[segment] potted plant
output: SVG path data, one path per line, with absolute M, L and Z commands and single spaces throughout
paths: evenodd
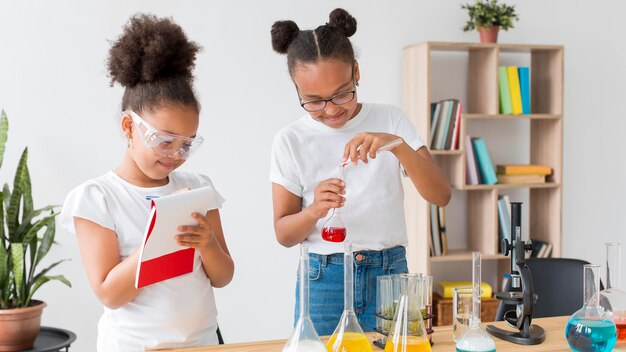
M 469 18 L 463 30 L 466 31 L 477 29 L 480 34 L 480 40 L 484 43 L 496 43 L 499 29 L 506 30 L 514 27 L 512 22 L 518 20 L 514 5 L 510 6 L 505 4 L 499 4 L 497 0 L 488 0 L 484 1 L 478 0 L 473 4 L 469 4 L 461 5 L 461 9 L 467 9 Z
M 6 182 L 0 194 L 0 351 L 17 351 L 31 348 L 39 332 L 42 309 L 47 305 L 43 301 L 33 300 L 33 294 L 44 284 L 55 279 L 71 287 L 70 283 L 63 275 L 49 276 L 48 272 L 65 260 L 58 261 L 40 270 L 36 270 L 53 245 L 55 236 L 55 218 L 58 214 L 56 206 L 48 206 L 34 210 L 30 177 L 27 164 L 28 151 L 25 147 L 18 164 L 14 179 L 12 191 Z M 2 163 L 8 134 L 8 120 L 3 110 L 0 119 L 0 167 Z

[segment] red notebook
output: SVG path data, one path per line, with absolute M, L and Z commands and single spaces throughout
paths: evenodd
M 194 267 L 195 249 L 187 247 L 178 246 L 173 236 L 179 233 L 176 228 L 181 225 L 198 225 L 191 215 L 194 211 L 203 214 L 219 206 L 217 194 L 212 187 L 208 186 L 193 190 L 153 199 L 151 205 L 151 211 L 142 243 L 135 281 L 135 288 L 141 288 L 165 280 L 192 272 Z

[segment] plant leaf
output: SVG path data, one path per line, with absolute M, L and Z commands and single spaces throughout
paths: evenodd
M 28 175 L 26 166 L 28 157 L 28 148 L 25 148 L 20 159 L 14 179 L 13 192 L 11 195 L 10 204 L 7 210 L 7 217 L 9 237 L 12 242 L 22 242 L 22 238 L 17 237 L 16 231 L 19 224 L 19 219 L 20 205 L 22 198 L 26 181 L 25 179 Z M 28 182 L 30 184 L 29 179 Z
M 50 265 L 46 268 L 42 270 L 34 276 L 32 281 L 35 282 L 41 277 L 45 276 L 49 271 L 55 267 L 63 262 L 68 261 L 68 259 L 62 259 Z
M 3 192 L 2 192 L 4 196 L 3 203 L 4 201 L 4 208 L 8 210 L 8 209 L 10 205 L 10 200 L 11 192 L 8 183 L 5 183 L 3 188 Z
M 22 244 L 25 246 L 29 244 L 34 240 L 36 241 L 36 236 L 39 231 L 44 227 L 49 227 L 51 223 L 54 223 L 54 220 L 58 213 L 53 213 L 53 214 L 39 220 L 33 224 L 33 225 L 23 237 L 22 240 Z
M 8 119 L 4 110 L 2 110 L 0 120 L 0 166 L 1 166 L 3 162 L 3 158 L 8 137 Z
M 54 205 L 50 205 L 39 209 L 30 211 L 26 217 L 22 219 L 22 225 L 21 223 L 16 232 L 20 234 L 25 231 L 28 231 L 29 228 L 32 227 L 32 220 L 38 216 L 42 213 L 46 211 L 54 210 L 54 209 L 59 207 L 55 205 Z
M 15 294 L 16 304 L 20 307 L 24 297 L 22 295 L 24 288 L 24 252 L 23 248 L 22 243 L 12 243 L 10 247 L 13 266 L 12 270 L 13 274 Z
M 22 222 L 25 217 L 33 211 L 32 187 L 28 166 L 26 162 L 24 164 L 23 176 L 22 180 L 23 184 L 22 186 L 23 190 L 22 217 Z
M 60 281 L 69 287 L 71 287 L 71 283 L 62 275 L 57 275 L 59 276 L 43 276 L 38 278 L 35 282 L 26 300 L 25 301 L 25 306 L 27 306 L 30 302 L 34 293 L 45 283 L 52 280 Z
M 37 256 L 35 262 L 34 260 L 33 268 L 37 266 L 41 260 L 45 257 L 54 242 L 56 225 L 54 221 L 52 221 L 47 228 L 43 236 L 37 252 Z M 30 270 L 33 271 L 35 270 Z

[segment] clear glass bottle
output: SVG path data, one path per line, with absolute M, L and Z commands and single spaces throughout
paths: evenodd
M 422 308 L 419 306 L 422 300 L 424 280 L 419 274 L 400 274 L 401 293 L 399 297 L 398 303 L 391 326 L 384 350 L 386 352 L 430 352 L 431 348 L 426 331 L 422 315 Z
M 353 291 L 354 287 L 353 280 L 353 255 L 351 241 L 344 244 L 345 249 L 344 256 L 344 309 L 338 325 L 326 346 L 329 352 L 347 352 L 351 351 L 368 352 L 373 352 L 372 347 L 368 339 L 359 324 L 354 309 Z
M 472 277 L 472 304 L 470 322 L 469 328 L 462 334 L 456 343 L 456 352 L 468 352 L 472 351 L 483 352 L 496 352 L 496 347 L 494 341 L 481 324 L 481 290 L 480 286 L 481 282 L 481 256 L 480 252 L 472 252 L 472 259 L 473 270 Z
M 612 350 L 616 343 L 617 335 L 615 323 L 613 322 L 611 313 L 600 306 L 599 273 L 599 265 L 594 265 L 590 264 L 584 266 L 584 298 L 583 307 L 571 316 L 565 328 L 565 336 L 570 348 L 574 351 L 583 352 L 608 352 Z
M 600 294 L 600 305 L 604 308 L 612 313 L 612 318 L 616 325 L 617 331 L 618 346 L 622 347 L 626 345 L 626 292 L 620 289 L 621 247 L 621 243 L 605 243 L 606 251 L 606 288 Z
M 299 273 L 300 278 L 299 291 L 300 304 L 299 315 L 292 334 L 283 347 L 282 352 L 326 352 L 325 346 L 321 341 L 310 318 L 309 311 L 309 262 L 308 247 L 305 245 L 301 245 L 301 251 Z

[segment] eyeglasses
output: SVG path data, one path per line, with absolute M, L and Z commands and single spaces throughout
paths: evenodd
M 340 105 L 345 104 L 353 100 L 355 96 L 356 89 L 345 92 L 339 93 L 328 99 L 321 99 L 304 102 L 301 101 L 300 105 L 308 112 L 314 112 L 323 110 L 327 105 L 329 101 L 336 105 Z
M 163 157 L 176 158 L 187 160 L 190 154 L 196 151 L 201 145 L 204 140 L 201 136 L 197 135 L 194 138 L 182 136 L 159 130 L 154 127 L 144 120 L 137 114 L 130 110 L 122 112 L 122 115 L 129 115 L 137 127 L 145 146 L 150 148 L 156 154 Z

